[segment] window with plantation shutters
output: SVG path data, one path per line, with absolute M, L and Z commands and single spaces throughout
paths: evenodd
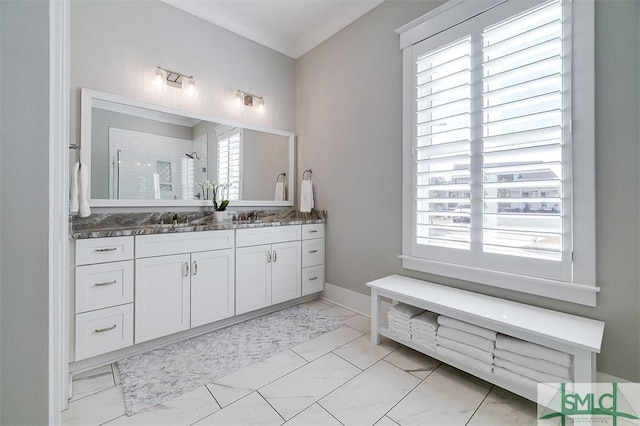
M 431 19 L 408 25 L 409 29 L 400 29 L 401 43 L 405 43 L 405 145 L 411 150 L 405 157 L 403 267 L 545 295 L 553 293 L 553 284 L 577 283 L 576 288 L 590 285 L 587 305 L 595 298 L 595 279 L 575 262 L 576 241 L 596 242 L 588 229 L 579 235 L 575 224 L 593 213 L 576 210 L 592 204 L 593 196 L 575 181 L 574 171 L 592 168 L 588 160 L 576 165 L 574 157 L 589 159 L 588 149 L 593 147 L 593 134 L 586 131 L 590 124 L 579 117 L 581 135 L 586 135 L 576 152 L 572 104 L 582 95 L 572 91 L 576 77 L 573 69 L 576 40 L 572 38 L 572 19 L 576 12 L 569 2 L 562 0 L 479 0 L 473 1 L 457 0 L 444 5 Z M 477 11 L 465 19 L 463 6 Z M 451 25 L 446 22 L 452 15 L 459 21 Z M 584 252 L 591 256 L 595 251 L 589 248 Z M 403 38 L 416 40 L 409 45 Z M 426 36 L 419 40 L 421 30 Z M 584 185 L 593 184 L 586 178 Z
M 217 180 L 219 184 L 229 183 L 229 187 L 225 191 L 227 197 L 230 201 L 239 200 L 240 188 L 240 175 L 242 130 L 237 128 L 218 136 L 218 146 L 217 150 L 218 158 Z

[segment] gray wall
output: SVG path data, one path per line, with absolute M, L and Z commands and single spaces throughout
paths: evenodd
M 640 318 L 638 303 L 640 299 L 639 252 L 639 130 L 637 122 L 639 116 L 638 85 L 639 62 L 638 6 L 629 0 L 596 1 L 596 103 L 597 284 L 603 288 L 595 309 L 405 270 L 397 257 L 401 253 L 402 69 L 399 39 L 394 30 L 438 5 L 439 1 L 395 1 L 389 0 L 299 59 L 296 64 L 296 131 L 298 139 L 298 181 L 302 170 L 312 167 L 316 208 L 329 210 L 326 245 L 326 282 L 369 295 L 365 282 L 394 273 L 401 274 L 603 320 L 606 324 L 602 353 L 598 358 L 598 370 L 636 381 L 640 380 Z
M 2 315 L 0 326 L 1 343 L 0 348 L 0 425 L 48 425 L 48 392 L 49 380 L 48 357 L 48 266 L 49 108 L 49 4 L 43 1 L 1 1 L 0 6 L 0 119 L 2 126 L 0 133 L 0 180 L 3 184 L 0 194 L 0 266 L 0 311 Z
M 192 140 L 192 128 L 134 116 L 93 108 L 92 117 L 91 174 L 91 198 L 109 199 L 109 127 L 112 127 L 164 136 Z
M 289 137 L 246 129 L 243 131 L 242 164 L 243 184 L 242 198 L 249 200 L 274 200 L 276 178 L 279 173 L 284 172 L 288 173 L 289 165 Z
M 77 105 L 79 101 L 79 88 L 85 87 L 222 118 L 291 131 L 295 128 L 295 61 L 290 58 L 157 0 L 138 1 L 132 0 L 113 1 L 103 0 L 87 1 L 71 0 L 71 37 L 72 141 L 77 133 L 79 116 Z M 152 83 L 156 65 L 193 76 L 199 93 L 197 100 L 184 97 L 179 89 L 169 87 L 163 92 L 156 89 Z M 235 104 L 237 88 L 265 97 L 265 113 L 260 115 L 255 108 L 243 108 Z

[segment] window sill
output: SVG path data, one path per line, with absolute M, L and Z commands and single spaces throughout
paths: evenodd
M 403 268 L 477 283 L 494 287 L 502 288 L 588 306 L 596 306 L 596 295 L 601 289 L 596 286 L 564 282 L 502 272 L 423 259 L 405 255 L 399 255 Z

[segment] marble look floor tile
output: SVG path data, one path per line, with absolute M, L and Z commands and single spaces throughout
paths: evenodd
M 343 321 L 344 324 L 351 327 L 356 329 L 364 333 L 370 332 L 371 328 L 371 322 L 370 318 L 358 314 Z
M 309 302 L 305 302 L 303 305 L 308 307 L 316 311 L 320 311 L 329 308 L 334 305 L 320 299 L 316 299 Z
M 280 425 L 285 422 L 278 414 L 256 391 L 220 410 L 194 424 L 198 426 L 215 425 L 219 426 L 222 425 L 228 426 L 255 425 L 265 426 Z
M 494 387 L 467 424 L 470 426 L 494 426 L 537 425 L 537 407 L 535 403 L 498 387 Z
M 424 379 L 432 373 L 441 363 L 437 360 L 419 352 L 405 346 L 401 346 L 390 354 L 385 357 L 384 359 L 399 368 L 421 379 Z
M 400 346 L 399 343 L 383 337 L 379 345 L 375 345 L 371 342 L 371 338 L 370 334 L 366 334 L 356 339 L 333 351 L 334 353 L 363 370 L 368 368 L 392 352 Z
M 345 425 L 372 425 L 380 419 L 396 404 L 420 383 L 419 379 L 384 361 L 380 361 L 350 381 L 319 401 L 320 405 Z
M 381 418 L 374 426 L 398 426 L 398 424 L 386 416 L 385 416 Z
M 117 385 L 121 384 L 121 378 L 118 366 L 117 367 L 117 363 L 112 363 L 111 366 L 114 378 L 115 384 Z
M 292 352 L 288 350 L 257 363 L 241 369 L 229 375 L 218 380 L 214 383 L 207 386 L 219 404 L 224 407 L 241 398 L 277 379 L 291 372 L 307 363 L 304 359 Z
M 73 396 L 69 401 L 74 401 L 87 396 L 110 388 L 116 386 L 110 364 L 106 366 L 102 367 L 78 374 L 73 376 L 72 389 Z
M 221 409 L 205 386 L 203 386 L 174 399 L 158 405 L 147 411 L 131 416 L 125 415 L 107 423 L 108 426 L 131 425 L 164 425 L 187 426 Z
M 341 423 L 332 416 L 324 409 L 317 404 L 313 404 L 308 408 L 297 415 L 284 424 L 290 426 L 341 426 Z
M 273 382 L 259 390 L 260 394 L 268 401 L 285 420 L 289 420 L 297 414 L 305 409 L 361 372 L 362 371 L 335 355 L 330 353 Z
M 80 425 L 78 426 L 99 425 L 122 415 L 126 412 L 123 399 L 122 386 L 117 386 L 69 403 L 69 408 L 61 413 L 61 421 L 62 425 L 69 426 Z
M 320 311 L 323 315 L 329 316 L 342 321 L 359 314 L 355 312 L 337 305 L 331 307 Z
M 347 326 L 343 326 L 339 328 L 323 334 L 316 338 L 291 348 L 292 351 L 301 356 L 308 361 L 312 361 L 334 350 L 356 338 L 362 335 L 364 333 Z
M 436 425 L 465 425 L 490 390 L 491 385 L 481 380 L 446 365 L 441 365 L 415 389 L 386 415 L 402 426 L 431 424 Z

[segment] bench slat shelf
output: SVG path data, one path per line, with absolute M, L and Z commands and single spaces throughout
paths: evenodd
M 388 330 L 381 328 L 380 307 L 381 297 L 387 298 L 484 327 L 504 334 L 571 354 L 573 358 L 573 376 L 575 382 L 595 382 L 595 354 L 600 352 L 604 326 L 604 322 L 511 301 L 397 275 L 393 275 L 367 283 L 371 290 L 371 339 L 374 344 L 378 344 L 382 335 L 472 374 L 522 396 L 534 400 L 535 396 L 526 390 L 516 389 L 494 376 L 471 371 L 431 351 L 412 342 L 389 335 Z

